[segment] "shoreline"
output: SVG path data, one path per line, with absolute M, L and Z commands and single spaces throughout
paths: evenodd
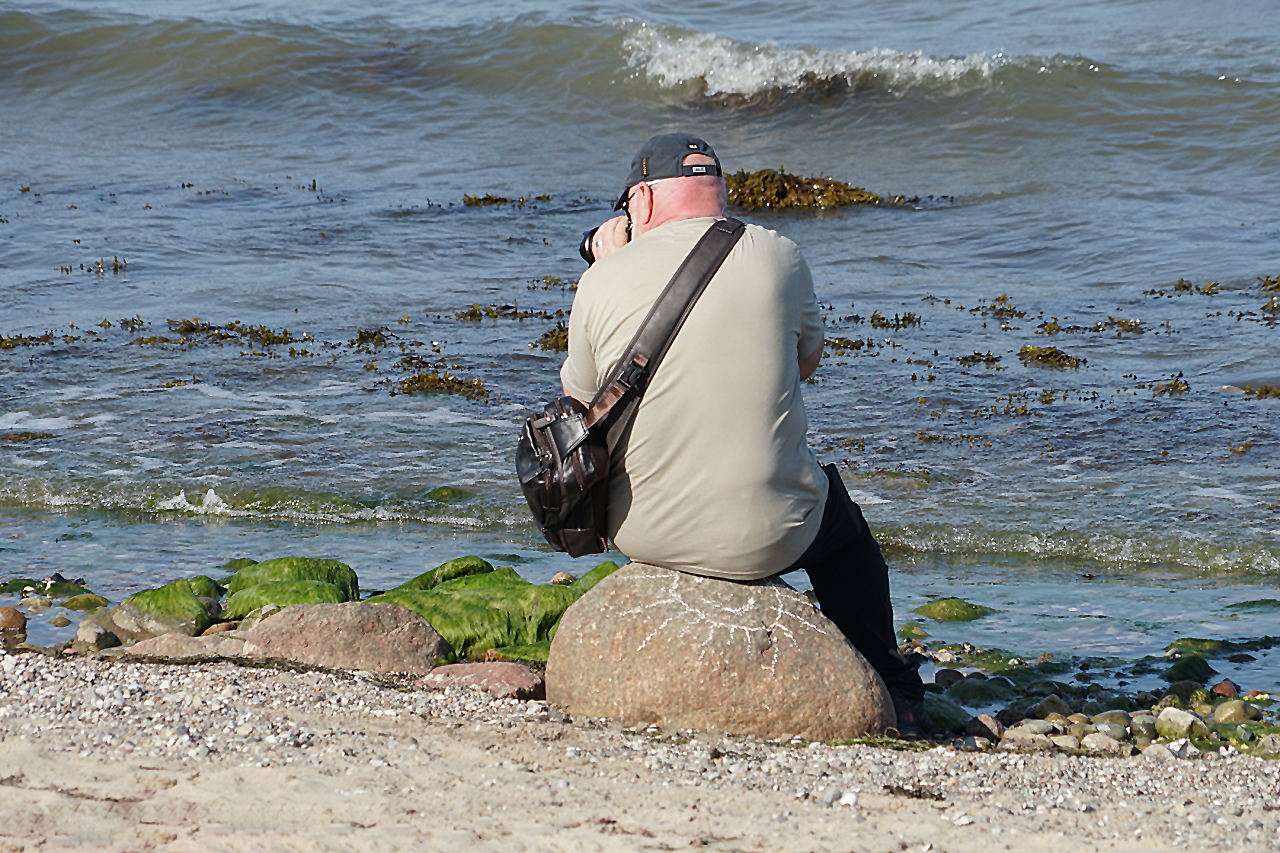
M 714 733 L 624 729 L 615 721 L 572 718 L 542 701 L 497 700 L 477 688 L 420 686 L 416 680 L 302 667 L 252 667 L 230 662 L 160 663 L 0 653 L 0 851 L 23 851 L 52 846 L 82 850 L 446 850 L 619 850 L 676 849 L 833 851 L 950 850 L 1274 850 L 1280 843 L 1280 763 L 1239 755 L 1169 761 L 1001 751 L 962 751 L 948 745 L 916 750 L 769 741 Z

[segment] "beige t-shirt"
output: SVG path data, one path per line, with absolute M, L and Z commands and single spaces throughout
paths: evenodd
M 798 356 L 810 354 L 822 342 L 823 328 L 809 270 L 795 244 L 775 232 L 750 224 L 687 318 L 641 401 L 625 449 L 612 460 L 609 529 L 615 546 L 629 559 L 699 574 L 738 580 L 765 578 L 791 565 L 817 535 L 829 483 L 806 442 L 807 420 L 801 395 Z M 560 372 L 568 394 L 589 403 L 673 273 L 714 219 L 700 218 L 663 224 L 590 267 L 581 278 L 569 321 L 569 355 Z

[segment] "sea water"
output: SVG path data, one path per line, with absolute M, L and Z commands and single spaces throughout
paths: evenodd
M 923 624 L 932 637 L 1043 655 L 1137 659 L 1188 635 L 1251 641 L 1280 632 L 1280 399 L 1249 391 L 1280 387 L 1280 101 L 1279 18 L 1264 0 L 1213 7 L 1182 0 L 1102 0 L 1057 8 L 1013 0 L 831 4 L 540 2 L 473 4 L 42 2 L 0 1 L 0 577 L 77 576 L 112 599 L 242 557 L 325 556 L 351 563 L 367 588 L 386 588 L 457 555 L 478 554 L 540 581 L 595 565 L 551 552 L 532 525 L 512 472 L 513 440 L 522 417 L 557 392 L 561 353 L 537 345 L 572 305 L 579 234 L 607 218 L 634 151 L 649 134 L 680 129 L 706 137 L 730 172 L 771 168 L 836 178 L 898 200 L 875 207 L 742 214 L 797 241 L 812 268 L 832 347 L 805 393 L 813 447 L 840 467 L 890 557 L 898 621 L 928 599 L 954 594 L 998 611 L 972 624 Z M 1252 664 L 1214 664 L 1246 687 L 1280 689 L 1276 659 L 1259 650 Z M 50 625 L 57 608 L 32 618 L 32 640 L 53 643 L 75 631 Z M 432 393 L 402 383 L 426 374 L 446 384 Z M 1038 361 L 1024 346 L 1058 349 L 1058 363 Z

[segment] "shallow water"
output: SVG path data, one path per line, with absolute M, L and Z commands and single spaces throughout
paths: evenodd
M 553 391 L 560 356 L 532 345 L 571 305 L 578 235 L 605 217 L 633 149 L 651 133 L 684 127 L 707 137 L 730 171 L 782 166 L 920 200 L 889 207 L 749 216 L 795 239 L 807 253 L 831 336 L 864 342 L 858 351 L 831 351 L 807 395 L 814 446 L 837 464 L 892 555 L 900 616 L 930 595 L 957 594 L 1001 609 L 997 616 L 935 634 L 1030 653 L 1143 656 L 1181 635 L 1277 635 L 1274 611 L 1227 619 L 1226 604 L 1280 596 L 1279 399 L 1254 399 L 1240 389 L 1280 384 L 1279 273 L 1280 106 L 1275 17 L 1261 1 L 1209 11 L 1191 2 L 1100 2 L 1053 10 L 1019 2 L 807 5 L 514 3 L 501 10 L 392 4 L 371 15 L 340 4 L 216 4 L 0 3 L 0 326 L 0 479 L 0 577 L 76 575 L 113 597 L 243 556 L 320 555 L 345 559 L 375 588 L 468 552 L 513 561 L 533 580 L 579 566 L 541 544 L 511 475 L 512 437 L 523 414 Z M 406 376 L 437 371 L 482 383 L 489 396 L 389 393 Z M 1022 346 L 1056 347 L 1085 361 L 1074 369 L 1022 363 Z M 1247 687 L 1280 688 L 1276 667 L 1255 666 L 1236 678 Z M 458 319 L 472 305 L 513 307 L 496 319 Z M 525 202 L 472 208 L 461 197 L 489 193 Z M 425 496 L 442 484 L 470 493 L 452 504 Z M 36 620 L 34 640 L 60 638 L 61 633 Z

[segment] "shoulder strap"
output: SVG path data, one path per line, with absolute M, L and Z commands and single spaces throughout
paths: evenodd
M 657 299 L 591 404 L 585 419 L 588 427 L 599 424 L 605 429 L 607 447 L 612 451 L 625 431 L 644 392 L 675 337 L 701 294 L 744 232 L 745 225 L 737 219 L 717 220 L 696 244 Z

